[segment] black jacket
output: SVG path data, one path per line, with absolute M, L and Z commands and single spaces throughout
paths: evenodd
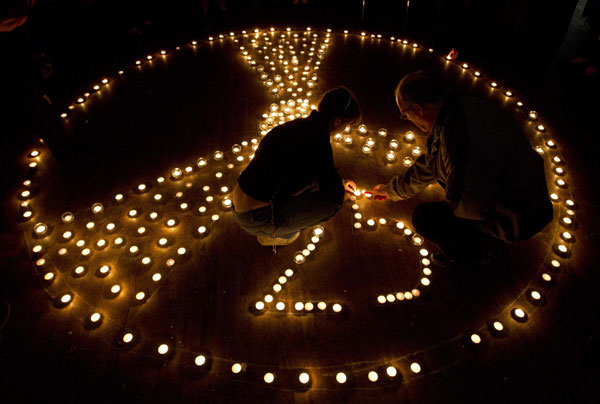
M 344 188 L 340 177 L 334 165 L 327 120 L 317 111 L 313 111 L 307 118 L 302 118 L 291 121 L 274 128 L 263 138 L 255 154 L 254 158 L 238 179 L 238 185 L 248 195 L 260 201 L 271 202 L 275 205 L 283 203 L 293 195 L 298 193 L 314 183 L 318 184 L 318 191 L 324 200 L 342 204 L 344 195 Z

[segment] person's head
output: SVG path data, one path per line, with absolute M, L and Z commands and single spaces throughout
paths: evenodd
M 435 79 L 427 71 L 418 71 L 410 74 L 403 77 L 398 84 L 395 91 L 396 102 L 403 119 L 408 119 L 420 129 L 425 132 L 430 132 L 442 102 L 447 95 L 448 91 Z
M 330 132 L 337 131 L 346 126 L 360 121 L 361 113 L 356 99 L 348 89 L 344 87 L 339 87 L 325 93 L 318 104 L 318 111 L 328 120 Z

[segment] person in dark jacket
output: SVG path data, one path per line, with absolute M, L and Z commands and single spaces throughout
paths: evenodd
M 241 174 L 233 193 L 233 215 L 243 229 L 250 234 L 256 236 L 261 245 L 270 246 L 290 244 L 298 238 L 301 230 L 332 218 L 340 209 L 345 197 L 345 191 L 353 192 L 356 186 L 352 181 L 342 181 L 334 165 L 330 136 L 348 125 L 358 121 L 360 117 L 360 110 L 357 101 L 347 88 L 339 87 L 326 93 L 315 110 L 306 118 L 299 118 L 276 127 L 269 132 L 260 143 L 253 160 Z
M 406 172 L 393 178 L 388 184 L 380 184 L 374 188 L 373 195 L 376 200 L 403 200 L 411 197 L 431 184 L 438 183 L 446 192 L 446 201 L 419 204 L 413 213 L 413 224 L 418 232 L 439 246 L 442 252 L 433 254 L 434 261 L 446 265 L 463 262 L 484 263 L 489 261 L 489 250 L 485 244 L 485 234 L 509 242 L 516 242 L 528 239 L 540 231 L 553 219 L 553 209 L 548 195 L 543 160 L 532 148 L 516 123 L 508 114 L 479 98 L 465 97 L 446 90 L 427 72 L 420 71 L 405 76 L 396 87 L 396 101 L 401 114 L 427 135 L 427 149 Z

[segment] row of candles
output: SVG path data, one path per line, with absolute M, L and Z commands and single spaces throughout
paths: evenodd
M 554 248 L 557 258 L 569 256 L 570 251 L 567 243 L 574 241 L 574 236 L 567 230 L 573 228 L 575 203 L 569 198 L 559 194 L 567 187 L 562 159 L 556 154 L 557 146 L 551 139 L 547 139 L 542 146 L 537 146 L 536 150 L 541 154 L 554 153 L 550 160 L 553 166 L 552 173 L 558 177 L 553 183 L 559 188 L 550 194 L 550 198 L 554 203 L 564 202 L 564 215 L 561 211 L 560 225 L 566 228 L 560 235 L 561 240 Z M 289 120 L 299 116 L 305 116 L 308 111 L 308 99 L 290 99 L 271 106 L 269 112 L 263 115 L 264 119 L 272 118 L 259 128 L 264 136 L 271 126 L 285 122 L 284 116 Z M 292 305 L 297 312 L 317 310 L 324 311 L 330 308 L 334 312 L 343 311 L 343 302 L 311 302 L 296 302 Z M 384 294 L 377 296 L 377 303 L 382 304 L 404 300 L 419 296 L 420 292 L 417 288 L 410 291 Z M 29 178 L 22 184 L 27 188 L 20 194 L 22 217 L 28 219 L 34 215 L 29 201 L 34 195 L 30 190 L 32 183 Z M 313 230 L 311 242 L 301 251 L 293 255 L 296 264 L 302 264 L 308 255 L 314 251 L 322 234 L 314 234 L 321 232 L 322 227 L 318 227 Z M 373 227 L 380 225 L 384 226 L 388 224 L 385 218 L 365 220 L 358 210 L 358 204 L 354 202 L 353 207 L 355 221 L 354 228 L 359 229 L 365 226 Z M 196 161 L 196 167 L 188 166 L 183 169 L 175 168 L 171 171 L 170 179 L 176 181 L 208 165 L 208 160 L 201 158 Z M 274 303 L 275 311 L 285 311 L 290 306 L 287 302 L 275 301 L 271 294 L 266 294 L 263 298 L 255 303 L 254 308 L 260 311 L 267 309 L 268 303 Z M 398 367 L 388 366 L 385 371 L 371 370 L 366 373 L 366 378 L 371 382 L 376 382 L 381 379 L 379 375 L 384 375 L 388 378 L 394 378 L 398 373 Z M 546 298 L 540 289 L 527 287 L 523 294 L 531 304 L 538 305 Z M 550 284 L 555 281 L 550 272 L 560 270 L 562 266 L 560 259 L 552 259 L 550 263 L 551 271 L 544 271 L 541 275 L 541 279 L 544 284 Z M 506 332 L 506 323 L 499 320 L 495 320 L 481 329 L 487 328 L 493 336 Z M 401 222 L 395 222 L 395 226 L 411 239 L 414 246 L 420 246 L 423 240 L 418 235 L 410 234 L 411 230 Z M 420 249 L 424 275 L 420 285 L 428 286 L 430 271 L 426 266 L 430 263 L 425 249 Z M 529 316 L 522 306 L 510 308 L 510 317 L 517 322 L 525 322 Z M 278 283 L 281 287 L 295 275 L 293 269 L 289 268 L 273 283 L 272 288 L 277 288 Z M 486 339 L 479 329 L 478 332 L 468 335 L 468 343 L 474 346 L 480 345 Z M 310 385 L 315 376 L 312 372 L 299 372 L 298 377 L 299 385 Z M 232 152 L 235 156 L 241 151 L 241 147 L 251 145 L 254 152 L 258 146 L 258 140 L 253 138 L 251 142 L 242 142 L 242 146 L 236 145 L 232 146 Z M 165 356 L 174 349 L 168 343 L 158 345 L 157 352 L 158 356 Z M 263 379 L 266 384 L 277 383 L 277 371 L 265 372 Z M 244 373 L 246 366 L 243 362 L 234 362 L 230 370 L 234 374 Z M 47 225 L 39 223 L 33 227 L 35 236 L 43 236 L 48 229 Z M 105 316 L 99 312 L 93 312 L 86 321 L 93 323 L 101 323 Z M 369 155 L 375 143 L 375 139 L 367 138 L 361 151 Z M 37 167 L 41 151 L 37 150 L 30 153 L 29 157 L 34 160 L 29 163 L 30 168 Z M 348 372 L 341 371 L 335 374 L 336 383 L 343 384 L 349 379 Z M 211 358 L 201 354 L 194 359 L 195 366 L 203 367 Z M 73 294 L 65 293 L 58 298 L 61 303 L 68 306 L 73 300 Z M 123 344 L 131 344 L 138 338 L 132 333 L 125 333 L 122 338 Z M 395 151 L 401 145 L 395 138 L 388 142 L 389 149 L 386 158 L 390 151 Z M 421 373 L 421 365 L 417 362 L 412 362 L 409 367 L 412 373 Z M 353 139 L 345 140 L 350 136 L 339 134 L 343 137 L 334 137 L 335 141 L 351 144 Z M 414 140 L 414 134 L 407 132 L 402 140 L 410 145 Z M 94 204 L 91 211 L 95 214 L 101 214 L 104 208 L 101 204 Z M 214 161 L 221 161 L 226 153 L 218 151 L 213 154 Z M 527 116 L 532 122 L 538 120 L 537 112 L 531 110 Z M 546 128 L 541 124 L 534 127 L 539 134 L 546 134 Z M 358 126 L 358 136 L 367 135 L 366 126 Z M 376 132 L 379 137 L 385 138 L 388 131 L 382 128 Z M 62 216 L 65 223 L 72 221 L 73 215 L 68 213 Z M 410 153 L 416 158 L 422 151 L 413 147 Z M 222 201 L 225 208 L 232 206 L 230 201 L 226 196 Z M 104 265 L 99 268 L 100 273 L 110 271 L 109 265 Z M 139 185 L 136 193 L 145 193 L 144 184 Z M 489 82 L 490 88 L 499 89 L 498 82 Z M 73 234 L 68 232 L 63 233 L 63 238 L 71 239 Z M 115 285 L 110 289 L 119 294 L 120 285 Z M 200 226 L 197 231 L 202 234 L 207 231 L 205 226 Z M 514 97 L 511 91 L 504 91 L 504 97 Z M 124 197 L 119 193 L 114 199 L 120 203 Z M 32 252 L 39 253 L 41 246 L 35 245 Z M 187 250 L 181 246 L 177 253 L 185 254 Z M 481 78 L 481 72 L 473 71 L 474 77 Z M 136 217 L 136 212 L 128 211 L 128 217 Z M 102 79 L 102 85 L 108 85 L 109 79 Z M 460 66 L 466 70 L 471 68 L 465 63 Z M 83 266 L 77 266 L 74 272 L 82 271 Z M 142 292 L 138 292 L 135 297 L 143 299 Z M 318 81 L 315 74 L 311 79 L 314 84 Z M 239 162 L 244 161 L 239 154 L 235 160 Z M 523 108 L 522 102 L 517 101 L 517 108 Z M 158 242 L 159 246 L 167 238 L 160 238 Z M 303 35 L 311 35 L 311 30 L 306 30 Z M 167 265 L 174 264 L 174 259 L 169 259 Z M 160 177 L 157 182 L 163 184 L 164 178 Z M 99 91 L 101 86 L 95 85 L 94 90 Z M 402 40 L 402 45 L 408 45 L 407 40 Z M 86 227 L 95 227 L 89 221 Z M 85 99 L 80 98 L 77 103 L 83 103 Z M 297 38 L 303 34 L 292 34 Z M 111 223 L 105 229 L 110 231 Z M 254 155 L 249 153 L 248 160 Z M 412 48 L 419 48 L 414 43 Z M 162 197 L 155 195 L 154 199 Z M 170 225 L 168 220 L 166 226 Z M 298 111 L 294 110 L 298 106 Z

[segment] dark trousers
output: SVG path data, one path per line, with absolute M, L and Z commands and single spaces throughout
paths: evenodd
M 270 237 L 291 238 L 299 231 L 326 221 L 332 218 L 342 207 L 341 203 L 323 200 L 322 195 L 310 189 L 292 197 L 280 205 L 272 205 L 241 213 L 236 212 L 233 206 L 233 216 L 243 229 L 251 235 L 262 235 Z
M 424 203 L 417 206 L 413 212 L 412 221 L 416 231 L 430 241 L 438 245 L 444 254 L 452 258 L 457 260 L 482 256 L 485 250 L 485 244 L 491 237 L 483 227 L 484 222 L 457 218 L 454 214 L 448 203 L 444 201 L 436 202 Z

